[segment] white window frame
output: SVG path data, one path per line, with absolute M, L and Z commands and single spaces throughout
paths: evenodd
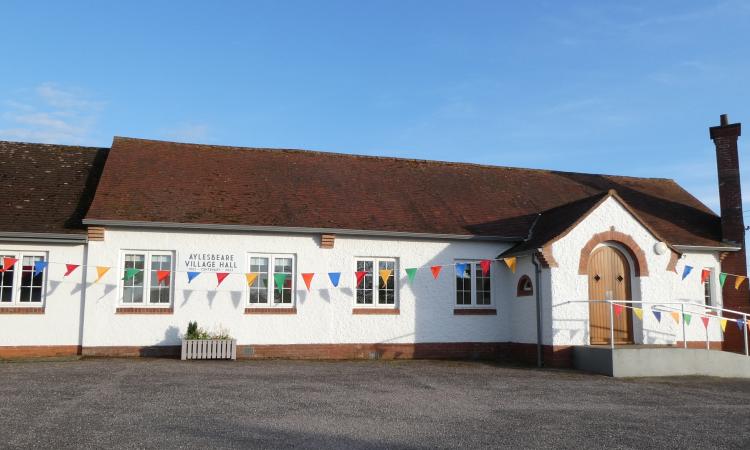
M 171 308 L 174 302 L 175 288 L 175 266 L 176 260 L 174 251 L 160 250 L 120 250 L 118 278 L 119 291 L 118 300 L 118 307 L 125 308 Z M 128 303 L 124 302 L 124 296 L 125 280 L 123 280 L 125 272 L 125 259 L 126 255 L 140 255 L 145 257 L 143 270 L 144 278 L 143 287 L 144 291 L 142 303 Z M 169 302 L 163 303 L 151 303 L 150 293 L 151 287 L 151 266 L 152 256 L 171 256 L 171 262 L 169 280 Z
M 247 269 L 247 273 L 254 273 L 250 270 L 251 264 L 251 258 L 268 258 L 268 282 L 266 298 L 267 303 L 250 303 L 250 297 L 251 287 L 245 284 L 245 304 L 247 308 L 271 308 L 292 309 L 296 307 L 296 279 L 297 273 L 296 258 L 296 254 L 270 253 L 248 253 L 246 259 Z M 277 258 L 292 258 L 292 273 L 290 274 L 291 284 L 291 303 L 277 303 L 273 302 L 275 286 L 274 280 L 275 268 L 275 262 Z M 258 283 L 258 279 L 253 283 Z
M 45 306 L 46 302 L 47 288 L 47 268 L 41 272 L 42 279 L 41 285 L 42 289 L 40 301 L 21 302 L 20 298 L 23 264 L 23 257 L 29 257 L 40 256 L 44 258 L 44 261 L 49 263 L 48 252 L 41 251 L 16 251 L 18 250 L 8 251 L 0 250 L 0 258 L 7 257 L 11 257 L 18 260 L 13 267 L 13 285 L 11 297 L 11 302 L 0 302 L 0 307 L 32 307 L 36 308 Z
M 459 304 L 457 296 L 458 292 L 458 286 L 456 280 L 456 273 L 455 266 L 451 266 L 454 286 L 453 299 L 454 308 L 465 308 L 469 309 L 474 308 L 487 308 L 494 307 L 494 285 L 491 270 L 488 276 L 490 283 L 490 301 L 486 304 L 477 304 L 477 295 L 476 278 L 477 271 L 482 271 L 480 262 L 475 260 L 455 260 L 455 264 L 466 264 L 470 271 L 471 276 L 470 280 L 471 298 L 471 304 Z
M 354 283 L 353 308 L 370 308 L 399 309 L 399 262 L 398 258 L 392 257 L 376 257 L 362 256 L 360 257 L 355 257 L 352 265 L 355 273 L 357 270 L 357 263 L 361 261 L 373 262 L 373 272 L 371 275 L 373 278 L 373 303 L 369 304 L 363 303 L 357 303 L 357 292 L 358 288 L 356 274 L 354 278 Z M 394 264 L 392 274 L 394 286 L 393 288 L 394 294 L 394 304 L 379 303 L 379 287 L 381 280 L 379 270 L 379 262 L 390 262 Z

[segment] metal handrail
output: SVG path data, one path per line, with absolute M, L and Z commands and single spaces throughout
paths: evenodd
M 685 323 L 684 319 L 685 305 L 706 309 L 706 308 L 714 310 L 742 316 L 744 323 L 743 329 L 744 337 L 744 350 L 746 356 L 750 356 L 749 351 L 750 344 L 748 340 L 748 320 L 750 313 L 746 313 L 714 306 L 688 302 L 658 302 L 625 300 L 571 300 L 554 305 L 558 306 L 571 303 L 608 303 L 610 306 L 610 347 L 614 350 L 614 304 L 621 304 L 627 308 L 634 308 L 626 304 L 654 305 L 658 306 L 679 305 L 682 316 L 682 328 L 683 346 L 687 349 L 687 343 Z M 708 315 L 704 312 L 696 312 L 692 311 L 689 313 L 705 317 L 716 317 L 718 316 Z M 706 327 L 706 349 L 710 350 L 708 327 Z M 738 319 L 727 318 L 722 315 L 721 317 L 727 321 L 738 322 Z

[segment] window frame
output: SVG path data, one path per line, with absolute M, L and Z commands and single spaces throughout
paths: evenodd
M 458 303 L 458 282 L 456 274 L 455 265 L 452 267 L 453 285 L 454 283 L 453 304 L 455 309 L 474 309 L 495 308 L 494 293 L 494 284 L 492 278 L 492 270 L 487 276 L 490 284 L 489 289 L 489 303 L 483 304 L 477 304 L 477 297 L 478 291 L 476 283 L 477 281 L 477 271 L 482 271 L 480 261 L 465 259 L 456 259 L 453 264 L 466 264 L 470 272 L 470 281 L 471 303 L 467 304 Z
M 175 265 L 176 263 L 175 252 L 170 250 L 141 250 L 129 249 L 120 251 L 118 273 L 118 308 L 172 308 L 174 303 L 175 287 Z M 124 302 L 124 295 L 126 284 L 124 279 L 125 269 L 125 261 L 126 255 L 137 255 L 144 256 L 143 283 L 143 302 L 139 303 L 129 302 Z M 151 303 L 151 270 L 153 256 L 170 256 L 171 258 L 169 281 L 169 302 Z
M 357 284 L 356 273 L 354 278 L 353 299 L 353 309 L 368 309 L 372 308 L 389 309 L 399 309 L 399 281 L 398 277 L 399 261 L 397 257 L 392 257 L 355 256 L 353 263 L 355 273 L 357 270 L 357 265 L 359 261 L 371 262 L 373 266 L 373 271 L 371 275 L 373 278 L 372 297 L 373 303 L 357 303 L 357 292 L 360 288 Z M 381 262 L 392 262 L 394 267 L 392 271 L 394 300 L 393 304 L 383 303 L 379 302 L 380 281 L 379 267 Z M 373 282 L 377 278 L 377 285 Z
M 296 308 L 297 267 L 296 264 L 297 261 L 296 254 L 290 253 L 247 253 L 246 257 L 247 273 L 259 273 L 250 271 L 251 263 L 251 258 L 268 258 L 268 286 L 266 286 L 266 296 L 267 302 L 263 303 L 250 303 L 251 286 L 245 283 L 245 308 L 268 309 L 266 308 L 291 309 Z M 273 301 L 275 288 L 274 284 L 275 264 L 277 258 L 292 258 L 290 279 L 291 281 L 291 299 L 290 303 L 277 303 Z M 256 280 L 253 286 L 260 281 Z
M 0 302 L 0 307 L 25 308 L 34 308 L 45 307 L 46 303 L 47 287 L 47 274 L 49 265 L 41 273 L 42 280 L 41 283 L 41 297 L 40 301 L 35 301 L 21 302 L 20 297 L 21 293 L 23 272 L 23 257 L 40 257 L 49 264 L 48 251 L 22 251 L 16 250 L 10 251 L 0 250 L 0 258 L 7 257 L 11 257 L 18 260 L 13 267 L 13 284 L 11 290 L 11 302 Z M 33 278 L 33 268 L 32 270 L 32 280 Z
M 533 296 L 534 294 L 534 287 L 533 282 L 529 275 L 523 274 L 517 281 L 516 293 L 516 297 L 520 297 Z M 528 283 L 530 289 L 525 291 L 524 287 Z

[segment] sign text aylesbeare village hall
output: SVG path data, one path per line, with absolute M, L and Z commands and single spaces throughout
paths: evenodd
M 182 270 L 192 272 L 236 272 L 240 270 L 240 256 L 234 253 L 218 252 L 189 252 L 181 255 L 180 261 Z

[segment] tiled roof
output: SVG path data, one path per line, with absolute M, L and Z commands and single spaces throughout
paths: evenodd
M 527 238 L 531 225 L 540 212 L 614 189 L 648 225 L 673 244 L 692 245 L 720 245 L 720 220 L 715 214 L 672 180 L 575 173 L 554 171 L 293 150 L 245 148 L 187 144 L 116 137 L 94 200 L 86 219 L 92 221 L 150 222 L 358 230 L 478 236 L 499 236 L 518 241 Z
M 107 149 L 69 146 L 8 142 L 0 141 L 0 190 L 3 194 L 0 200 L 0 232 L 66 234 L 86 234 L 81 222 L 90 203 L 106 157 Z

